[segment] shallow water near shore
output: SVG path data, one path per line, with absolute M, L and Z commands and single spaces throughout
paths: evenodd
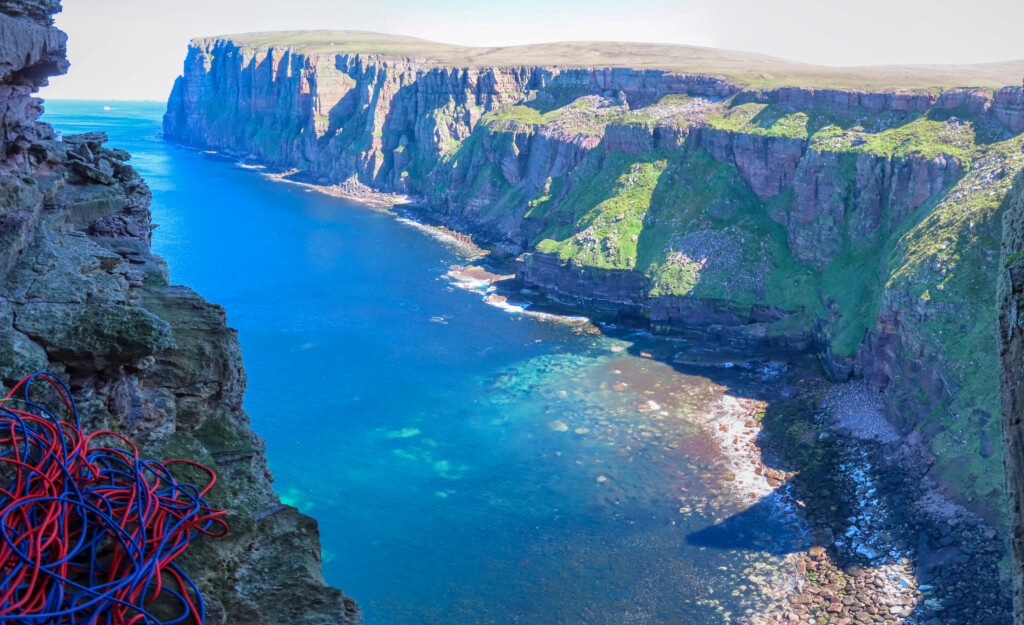
M 466 262 L 458 250 L 378 211 L 261 177 L 225 157 L 188 150 L 159 139 L 162 103 L 50 102 L 44 119 L 65 133 L 103 129 L 124 150 L 153 190 L 154 250 L 168 261 L 173 282 L 186 284 L 227 309 L 229 324 L 239 330 L 249 382 L 245 403 L 256 431 L 266 439 L 268 457 L 281 498 L 320 521 L 325 578 L 358 601 L 368 625 L 618 623 L 712 624 L 736 622 L 760 600 L 753 581 L 781 567 L 783 555 L 804 544 L 800 525 L 775 493 L 749 493 L 703 422 L 713 417 L 753 424 L 763 403 L 783 383 L 775 370 L 686 371 L 658 359 L 672 355 L 673 343 L 622 330 L 600 330 L 579 320 L 540 318 L 486 304 L 480 291 L 453 285 L 449 267 Z M 708 529 L 756 503 L 726 537 Z

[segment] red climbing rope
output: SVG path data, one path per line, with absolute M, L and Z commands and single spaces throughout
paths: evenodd
M 124 436 L 107 430 L 84 435 L 70 390 L 57 376 L 43 372 L 24 378 L 0 402 L 0 622 L 39 625 L 171 625 L 191 622 L 203 625 L 206 611 L 199 589 L 174 561 L 199 534 L 220 537 L 226 534 L 225 511 L 212 508 L 203 500 L 217 479 L 212 469 L 188 460 L 153 461 L 141 459 L 137 448 Z M 74 423 L 62 420 L 29 398 L 29 388 L 36 377 L 47 382 L 60 398 Z M 209 478 L 202 488 L 177 481 L 169 468 L 187 466 L 198 470 Z M 177 614 L 163 621 L 150 611 L 159 601 L 161 614 Z

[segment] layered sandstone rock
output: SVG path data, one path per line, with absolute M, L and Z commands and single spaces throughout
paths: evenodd
M 996 92 L 992 100 L 991 109 L 993 116 L 997 119 L 1012 132 L 1017 133 L 1024 131 L 1024 87 L 1006 87 Z

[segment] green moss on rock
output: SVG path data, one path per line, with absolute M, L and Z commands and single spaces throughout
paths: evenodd
M 88 307 L 70 304 L 29 303 L 20 308 L 15 319 L 15 327 L 23 333 L 40 341 L 51 353 L 70 353 L 78 356 L 136 358 L 176 347 L 167 323 L 141 307 L 114 305 L 96 305 Z

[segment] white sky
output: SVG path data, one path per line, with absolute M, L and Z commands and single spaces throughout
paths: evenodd
M 273 30 L 318 29 L 352 29 L 400 34 L 465 45 L 493 46 L 575 40 L 607 40 L 679 43 L 751 51 L 809 63 L 836 65 L 990 62 L 1024 58 L 1024 0 L 983 0 L 973 3 L 962 0 L 298 0 L 64 0 L 64 12 L 57 16 L 57 24 L 69 34 L 70 75 L 54 78 L 41 94 L 49 98 L 165 100 L 180 69 L 191 37 Z

